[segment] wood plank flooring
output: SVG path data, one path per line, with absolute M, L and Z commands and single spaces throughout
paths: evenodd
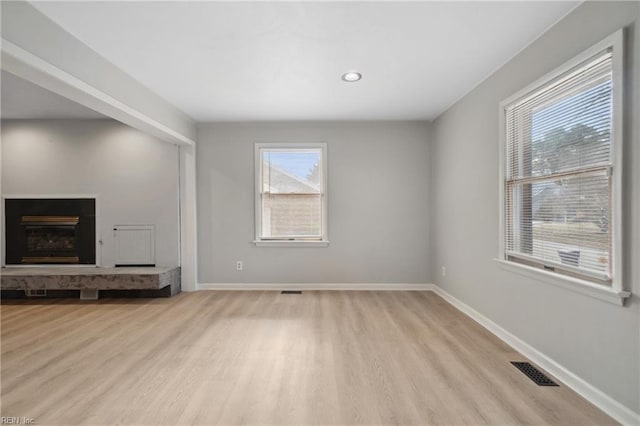
M 202 291 L 165 299 L 107 299 L 94 302 L 63 300 L 4 301 L 1 310 L 1 415 L 34 418 L 38 425 L 121 424 L 208 424 L 461 424 L 571 424 L 575 425 L 614 424 L 613 420 L 566 387 L 538 387 L 508 362 L 526 359 L 432 292 L 366 292 L 312 291 L 299 295 L 283 295 L 276 292 L 228 292 Z

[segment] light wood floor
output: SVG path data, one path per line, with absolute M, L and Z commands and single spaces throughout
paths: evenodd
M 33 417 L 39 424 L 416 424 L 575 424 L 610 424 L 614 421 L 566 387 L 538 387 L 508 362 L 525 358 L 431 292 L 306 292 L 302 295 L 282 295 L 276 292 L 212 292 L 184 293 L 172 299 L 108 299 L 93 303 L 74 300 L 5 301 L 1 308 L 1 416 Z

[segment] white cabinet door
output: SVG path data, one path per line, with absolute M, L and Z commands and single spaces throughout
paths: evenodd
M 116 225 L 114 228 L 115 250 L 116 248 L 115 261 L 115 265 L 155 265 L 155 225 Z

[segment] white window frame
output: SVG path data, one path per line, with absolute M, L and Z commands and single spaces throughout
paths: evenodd
M 622 221 L 622 193 L 623 105 L 623 73 L 624 59 L 623 30 L 621 29 L 596 44 L 503 101 L 499 105 L 499 210 L 500 214 L 499 229 L 499 252 L 496 260 L 502 268 L 550 284 L 559 286 L 575 292 L 591 296 L 612 303 L 622 305 L 631 294 L 623 288 L 622 265 L 623 244 Z M 506 130 L 506 110 L 509 105 L 563 75 L 595 55 L 609 48 L 613 49 L 612 64 L 612 95 L 613 99 L 612 112 L 612 192 L 611 197 L 612 219 L 612 242 L 611 287 L 594 283 L 586 279 L 578 278 L 508 260 L 505 244 L 507 212 L 505 201 L 506 197 L 505 188 L 506 171 L 508 167 L 506 152 L 507 145 Z
M 327 144 L 323 142 L 307 143 L 267 142 L 269 143 L 256 143 L 254 155 L 255 161 L 254 173 L 255 177 L 254 193 L 255 195 L 254 203 L 255 211 L 255 238 L 253 242 L 257 247 L 326 247 L 329 245 L 328 234 L 328 223 L 327 216 L 328 212 L 327 159 Z M 261 237 L 262 233 L 261 183 L 262 170 L 261 149 L 280 149 L 284 150 L 307 149 L 319 149 L 321 153 L 322 178 L 321 185 L 322 189 L 321 194 L 321 224 L 322 232 L 321 239 L 314 240 L 302 239 L 284 240 L 286 239 L 264 239 Z

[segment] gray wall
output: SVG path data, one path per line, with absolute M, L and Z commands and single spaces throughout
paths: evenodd
M 102 266 L 113 266 L 115 251 L 113 237 L 113 224 L 156 224 L 156 264 L 161 265 L 177 265 L 179 261 L 178 150 L 176 146 L 159 140 L 113 120 L 3 120 L 1 132 L 2 164 L 2 194 L 95 194 L 99 196 L 100 231 L 103 242 L 101 253 Z
M 640 273 L 639 218 L 640 168 L 638 79 L 640 38 L 638 34 L 639 3 L 588 3 L 582 5 L 438 118 L 434 123 L 432 154 L 433 211 L 432 236 L 434 280 L 445 290 L 636 412 L 640 412 Z M 498 254 L 499 217 L 498 198 L 498 106 L 499 102 L 623 26 L 629 26 L 627 69 L 627 100 L 625 154 L 627 176 L 625 192 L 625 238 L 626 286 L 635 294 L 624 308 L 504 270 L 493 260 Z M 446 264 L 447 276 L 441 277 L 440 268 Z
M 364 123 L 269 124 L 208 124 L 198 126 L 197 164 L 199 273 L 199 283 L 427 283 L 430 277 L 429 260 L 429 161 L 428 126 L 423 123 L 406 122 Z M 252 242 L 254 238 L 254 146 L 255 142 L 326 142 L 328 147 L 328 227 L 330 246 L 325 248 L 302 248 L 256 247 Z M 236 260 L 244 260 L 244 270 L 239 272 L 234 269 Z

